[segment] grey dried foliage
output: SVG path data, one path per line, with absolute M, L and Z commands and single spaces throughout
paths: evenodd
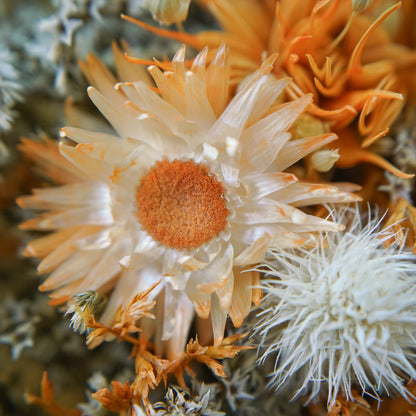
M 192 392 L 180 388 L 170 387 L 168 389 L 164 401 L 155 403 L 154 407 L 156 410 L 156 416 L 225 416 L 224 412 L 218 411 L 219 403 L 216 399 L 217 394 L 216 387 L 203 384 L 198 385 L 194 384 Z
M 416 125 L 414 119 L 416 111 L 416 102 L 406 107 L 393 126 L 392 131 L 389 136 L 382 141 L 381 146 L 384 147 L 385 152 L 390 158 L 393 164 L 405 173 L 412 173 L 416 172 Z M 401 198 L 405 199 L 413 204 L 415 203 L 416 179 L 404 179 L 386 172 L 385 175 L 387 181 L 386 185 L 380 186 L 380 190 L 388 193 L 391 201 L 395 203 Z
M 16 57 L 5 45 L 0 42 L 0 129 L 5 131 L 9 130 L 16 115 L 15 107 L 16 103 L 22 100 L 22 95 L 21 93 L 22 87 L 19 82 L 20 75 L 16 65 Z

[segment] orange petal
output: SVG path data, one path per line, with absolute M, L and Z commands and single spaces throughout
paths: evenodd
M 376 165 L 403 179 L 409 179 L 415 176 L 414 175 L 405 173 L 395 167 L 383 158 L 367 150 L 362 149 L 361 145 L 352 131 L 348 129 L 345 129 L 338 133 L 340 138 L 337 143 L 340 151 L 340 157 L 336 164 L 336 166 L 343 168 L 350 168 L 364 162 Z
M 376 76 L 381 77 L 385 75 L 384 71 L 389 69 L 382 66 L 379 69 L 380 74 L 375 74 L 373 67 L 371 71 L 365 68 L 367 67 L 361 65 L 361 58 L 366 42 L 371 35 L 377 28 L 387 17 L 401 6 L 401 2 L 399 2 L 388 9 L 376 20 L 371 25 L 360 39 L 353 51 L 348 67 L 348 74 L 349 78 L 354 84 L 365 85 L 372 82 Z
M 239 327 L 243 324 L 244 319 L 248 314 L 250 312 L 252 299 L 252 273 L 254 272 L 249 271 L 243 272 L 243 270 L 235 268 L 234 271 L 235 278 L 233 296 L 229 312 L 229 315 L 232 320 L 235 327 Z

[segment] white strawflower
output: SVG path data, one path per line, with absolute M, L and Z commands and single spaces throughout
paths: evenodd
M 359 210 L 349 209 L 334 218 L 348 226 L 345 232 L 326 235 L 327 246 L 308 249 L 275 250 L 266 264 L 267 276 L 262 285 L 266 295 L 259 321 L 254 329 L 261 337 L 261 346 L 266 348 L 261 358 L 261 362 L 273 353 L 277 353 L 275 366 L 270 384 L 277 389 L 283 385 L 291 382 L 298 383 L 295 397 L 308 393 L 311 400 L 325 385 L 328 389 L 328 404 L 332 405 L 341 390 L 350 400 L 352 384 L 358 383 L 364 393 L 377 396 L 395 391 L 407 398 L 412 397 L 403 382 L 416 377 L 415 363 L 416 277 L 415 255 L 392 246 L 384 247 L 389 235 L 378 230 L 381 221 L 370 220 L 366 226 L 362 227 Z
M 24 228 L 54 232 L 29 244 L 27 254 L 44 258 L 39 266 L 40 273 L 51 273 L 39 289 L 52 291 L 54 304 L 65 304 L 76 293 L 91 291 L 110 296 L 100 321 L 112 326 L 117 310 L 136 295 L 161 281 L 151 295 L 156 301 L 155 319 L 146 330 L 146 337 L 154 336 L 157 351 L 174 359 L 182 353 L 194 312 L 202 319 L 211 318 L 214 343 L 221 343 L 228 315 L 236 326 L 241 325 L 252 304 L 260 301 L 260 290 L 252 290 L 260 278 L 256 272 L 241 273 L 242 268 L 260 263 L 268 249 L 303 245 L 318 231 L 340 231 L 344 226 L 304 213 L 298 207 L 327 202 L 349 202 L 358 198 L 331 185 L 300 182 L 293 174 L 284 171 L 305 155 L 336 139 L 334 134 L 292 140 L 288 129 L 311 102 L 309 95 L 279 106 L 275 101 L 288 84 L 288 79 L 270 81 L 265 88 L 275 56 L 269 58 L 230 101 L 228 48 L 222 47 L 207 65 L 207 50 L 200 52 L 189 69 L 184 58 L 185 51 L 182 47 L 164 72 L 154 65 L 148 68 L 157 86 L 157 91 L 142 81 L 118 83 L 98 59 L 90 55 L 82 68 L 93 85 L 88 91 L 92 100 L 114 128 L 113 135 L 66 126 L 61 132 L 60 154 L 46 147 L 41 150 L 26 140 L 21 148 L 27 154 L 33 153 L 48 174 L 60 187 L 35 189 L 32 196 L 18 198 L 21 206 L 41 211 L 38 216 L 22 224 Z M 121 76 L 131 77 L 131 71 L 122 54 L 116 61 Z

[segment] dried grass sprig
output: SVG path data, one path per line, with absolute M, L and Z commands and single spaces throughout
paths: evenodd
M 46 370 L 43 374 L 41 385 L 41 397 L 37 396 L 30 393 L 25 393 L 25 399 L 28 404 L 36 405 L 41 407 L 51 416 L 81 416 L 82 413 L 80 409 L 62 407 L 55 402 L 55 393 L 54 384 L 48 378 Z

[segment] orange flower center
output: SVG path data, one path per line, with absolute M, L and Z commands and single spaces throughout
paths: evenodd
M 163 160 L 156 163 L 142 179 L 136 190 L 136 200 L 139 220 L 144 228 L 155 240 L 168 247 L 179 249 L 191 249 L 196 248 L 215 237 L 224 229 L 229 211 L 226 207 L 223 186 L 210 171 L 206 166 L 189 161 L 185 162 L 177 160 L 171 161 Z

